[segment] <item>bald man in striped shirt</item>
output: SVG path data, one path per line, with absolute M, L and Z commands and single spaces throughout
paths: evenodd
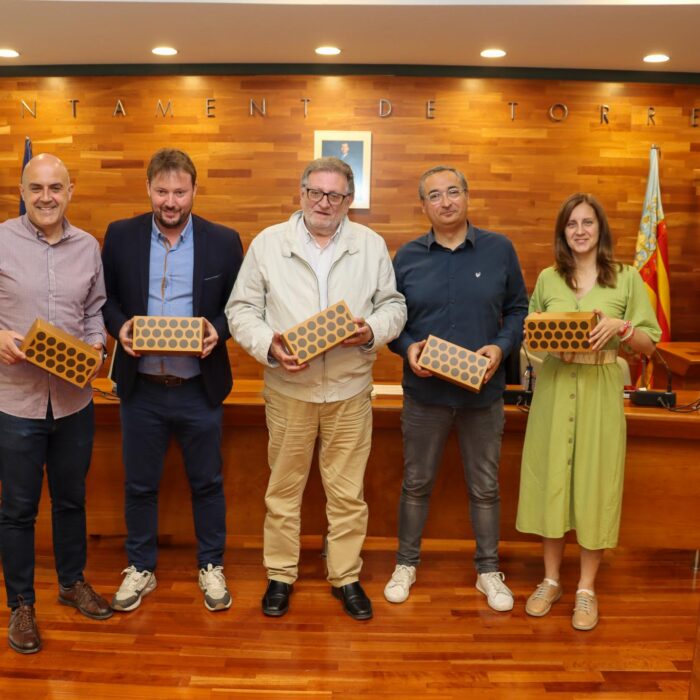
M 103 351 L 106 338 L 101 309 L 106 298 L 99 247 L 95 237 L 71 225 L 64 216 L 74 190 L 66 166 L 52 154 L 39 154 L 26 165 L 20 187 L 27 214 L 0 224 L 0 479 L 3 485 L 0 506 L 0 545 L 8 606 L 11 610 L 8 635 L 9 647 L 22 654 L 37 653 L 42 647 L 34 610 L 34 533 L 45 464 L 52 507 L 53 544 L 58 583 L 58 603 L 74 607 L 89 618 L 101 620 L 112 616 L 109 605 L 84 579 L 87 551 L 85 504 L 85 481 L 91 459 L 94 425 L 91 385 L 79 388 L 27 362 L 18 346 L 36 318 L 41 318 Z

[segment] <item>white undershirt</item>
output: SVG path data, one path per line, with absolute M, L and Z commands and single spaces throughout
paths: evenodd
M 301 242 L 306 260 L 312 268 L 318 280 L 319 294 L 319 310 L 325 309 L 328 305 L 328 279 L 333 259 L 334 252 L 342 224 L 331 237 L 329 242 L 325 247 L 321 247 L 316 240 L 310 233 L 304 223 L 301 233 Z

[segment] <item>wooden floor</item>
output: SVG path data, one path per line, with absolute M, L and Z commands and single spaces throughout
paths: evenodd
M 594 632 L 576 632 L 569 625 L 576 577 L 576 549 L 567 549 L 563 578 L 564 596 L 546 619 L 529 618 L 524 612 L 524 601 L 542 574 L 537 544 L 502 544 L 502 567 L 517 599 L 512 613 L 493 613 L 474 587 L 471 542 L 429 541 L 410 601 L 400 606 L 385 602 L 381 591 L 393 566 L 392 540 L 368 541 L 362 581 L 374 602 L 375 618 L 361 623 L 344 615 L 323 579 L 323 561 L 318 555 L 320 541 L 305 539 L 300 581 L 296 584 L 290 614 L 278 620 L 263 617 L 259 602 L 265 584 L 259 541 L 234 542 L 227 555 L 227 575 L 235 603 L 229 611 L 213 614 L 205 610 L 196 582 L 192 546 L 162 546 L 157 588 L 137 611 L 96 623 L 55 602 L 56 586 L 51 554 L 40 552 L 37 574 L 38 617 L 44 643 L 42 653 L 22 657 L 3 645 L 0 651 L 0 698 L 104 699 L 217 698 L 370 700 L 392 698 L 412 699 L 519 698 L 576 699 L 602 695 L 605 699 L 687 698 L 700 600 L 700 588 L 691 570 L 691 552 L 668 550 L 619 550 L 607 555 L 599 579 L 601 622 Z M 120 539 L 90 540 L 89 579 L 101 593 L 111 596 L 124 563 Z M 8 618 L 4 611 L 0 623 L 4 627 Z

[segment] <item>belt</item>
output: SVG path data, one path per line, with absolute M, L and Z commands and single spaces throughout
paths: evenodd
M 174 387 L 182 385 L 199 377 L 199 375 L 189 378 L 184 378 L 171 375 L 158 375 L 138 373 L 138 377 L 147 382 L 170 387 Z
M 566 363 L 575 364 L 600 365 L 616 363 L 617 357 L 617 349 L 609 349 L 595 352 L 575 353 L 568 352 L 554 353 L 550 353 L 555 357 Z

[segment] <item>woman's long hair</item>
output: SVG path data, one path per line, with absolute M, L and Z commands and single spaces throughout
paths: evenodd
M 613 258 L 613 242 L 606 214 L 600 202 L 591 194 L 583 193 L 575 193 L 567 198 L 562 204 L 556 219 L 554 240 L 555 268 L 572 290 L 576 290 L 575 280 L 576 264 L 571 250 L 566 239 L 566 227 L 572 212 L 579 204 L 585 203 L 593 207 L 599 228 L 599 236 L 596 261 L 598 272 L 597 283 L 603 287 L 616 287 L 617 273 L 623 266 Z

